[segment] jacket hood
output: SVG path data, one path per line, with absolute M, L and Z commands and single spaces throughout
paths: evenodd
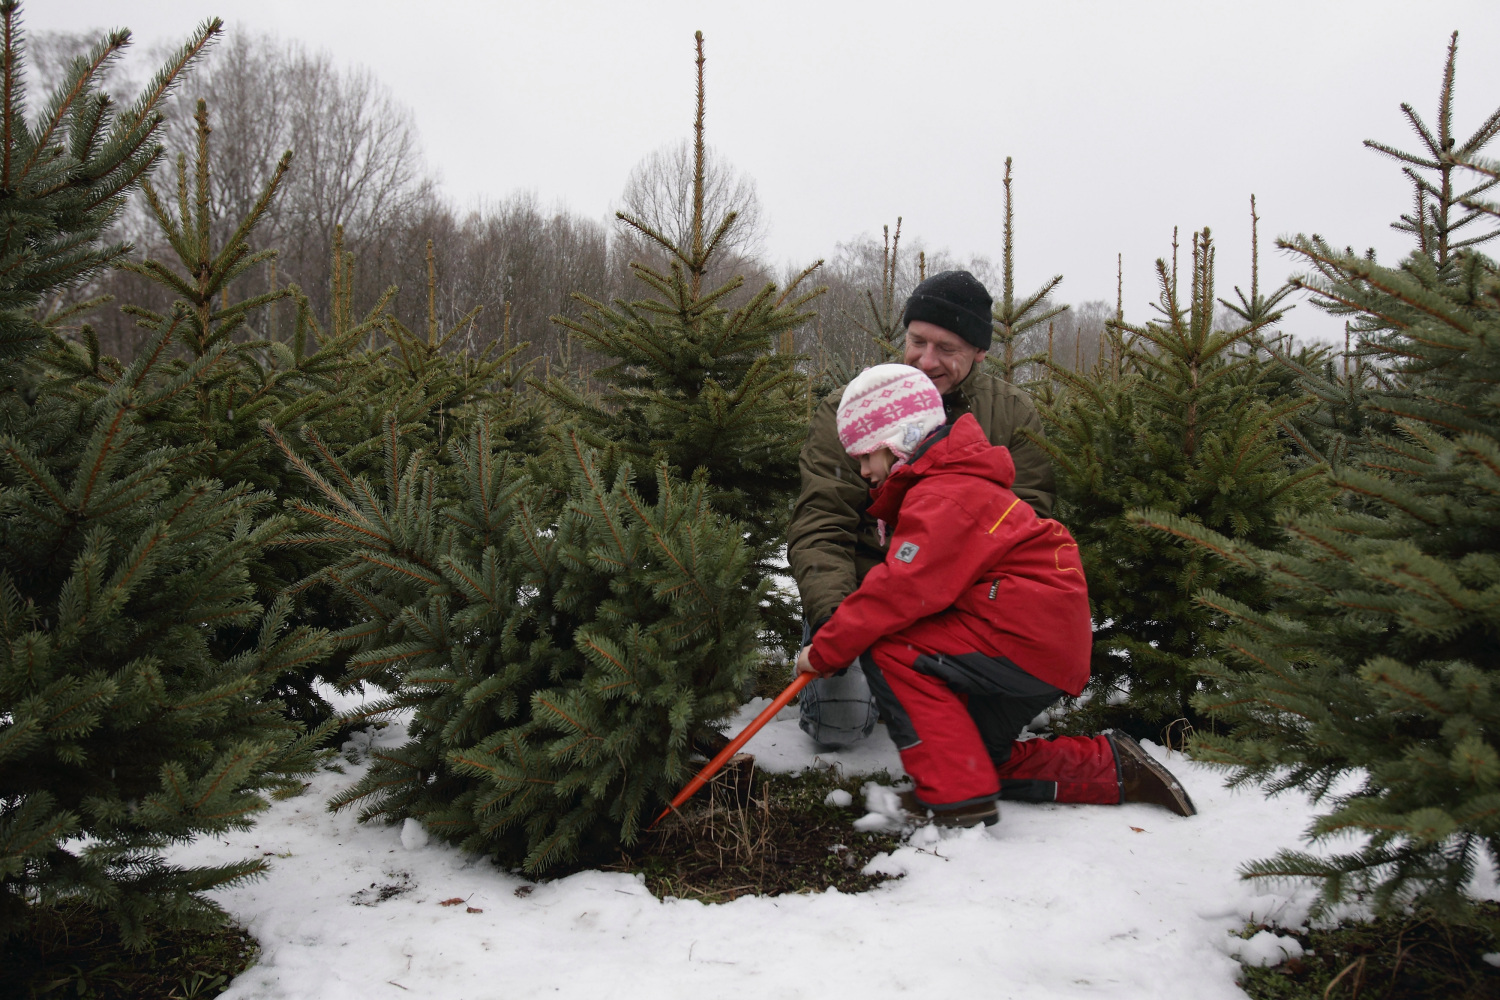
M 1014 483 L 1015 466 L 1008 447 L 991 445 L 973 414 L 964 414 L 951 424 L 935 429 L 914 451 L 911 459 L 895 467 L 887 479 L 873 491 L 869 511 L 870 515 L 892 523 L 906 492 L 923 477 L 946 474 L 968 475 L 992 481 L 1007 489 Z

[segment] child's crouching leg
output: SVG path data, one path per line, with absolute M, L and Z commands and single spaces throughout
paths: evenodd
M 903 766 L 916 783 L 915 794 L 919 804 L 939 810 L 997 798 L 1001 784 L 977 728 L 962 699 L 940 679 L 914 670 L 911 665 L 917 654 L 903 644 L 883 641 L 860 659 L 891 736 L 901 754 Z
M 1106 736 L 1090 737 L 1061 736 L 1049 739 L 1037 738 L 1013 743 L 1008 759 L 1000 763 L 998 771 L 1003 787 L 1002 797 L 1036 801 L 1041 800 L 1073 803 L 1114 804 L 1120 802 L 1120 782 L 1114 751 Z

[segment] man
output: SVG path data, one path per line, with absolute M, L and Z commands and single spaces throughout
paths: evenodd
M 1026 433 L 1042 434 L 1042 425 L 1028 394 L 980 369 L 992 338 L 991 297 L 981 282 L 966 270 L 944 271 L 920 283 L 906 303 L 902 321 L 907 327 L 903 362 L 926 373 L 942 396 L 948 423 L 972 412 L 990 444 L 1007 446 L 1015 465 L 1013 491 L 1041 517 L 1049 516 L 1054 498 L 1054 483 L 1048 455 Z M 857 460 L 848 455 L 840 442 L 835 422 L 842 389 L 828 394 L 816 411 L 800 457 L 802 488 L 788 530 L 788 558 L 802 598 L 806 642 L 872 568 L 884 561 L 887 545 L 881 525 L 866 513 L 870 493 Z M 845 746 L 868 735 L 877 720 L 875 701 L 857 663 L 841 676 L 818 679 L 803 690 L 801 727 L 819 742 L 829 746 Z

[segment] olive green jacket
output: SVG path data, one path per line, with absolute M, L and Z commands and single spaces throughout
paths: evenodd
M 809 433 L 800 455 L 801 491 L 788 528 L 788 560 L 800 592 L 804 616 L 811 623 L 827 618 L 871 568 L 884 560 L 886 546 L 880 538 L 875 519 L 865 514 L 869 496 L 868 484 L 860 477 L 858 460 L 846 454 L 838 438 L 834 415 L 843 392 L 842 386 L 824 399 L 813 415 Z M 991 443 L 1009 447 L 1017 470 L 1013 491 L 1032 506 L 1039 516 L 1048 517 L 1054 500 L 1054 479 L 1047 453 L 1022 433 L 1026 429 L 1040 436 L 1043 428 L 1029 395 L 996 377 L 975 371 L 944 400 L 949 423 L 964 413 L 973 413 Z

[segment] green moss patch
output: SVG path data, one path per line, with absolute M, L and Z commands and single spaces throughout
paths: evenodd
M 1369 923 L 1348 923 L 1303 934 L 1277 929 L 1277 933 L 1297 937 L 1308 953 L 1272 968 L 1244 968 L 1240 985 L 1253 1000 L 1334 1000 L 1338 998 L 1387 1000 L 1492 1000 L 1500 995 L 1500 969 L 1485 962 L 1482 955 L 1500 951 L 1500 905 L 1489 903 L 1481 905 L 1474 925 L 1453 925 L 1422 917 L 1390 918 Z
M 246 931 L 228 922 L 208 929 L 162 930 L 154 936 L 151 947 L 135 952 L 121 944 L 115 925 L 87 906 L 33 910 L 29 933 L 0 944 L 0 962 L 6 996 L 77 1000 L 180 1000 L 219 996 L 236 976 L 252 965 L 258 953 L 257 943 Z

